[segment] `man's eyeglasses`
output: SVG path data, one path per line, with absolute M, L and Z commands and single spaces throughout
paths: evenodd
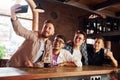
M 60 44 L 64 44 L 64 41 L 56 39 L 55 38 L 54 42 L 58 42 Z

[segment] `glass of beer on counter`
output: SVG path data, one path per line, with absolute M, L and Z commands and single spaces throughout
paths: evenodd
M 47 57 L 44 57 L 44 67 L 47 68 L 51 67 L 51 61 L 49 56 L 45 56 Z

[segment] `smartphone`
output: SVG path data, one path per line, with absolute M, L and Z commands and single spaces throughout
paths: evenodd
M 28 9 L 28 5 L 23 5 L 19 8 L 21 8 L 21 10 L 15 12 L 18 13 L 27 13 Z

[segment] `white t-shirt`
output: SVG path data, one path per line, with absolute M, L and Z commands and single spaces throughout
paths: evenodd
M 81 50 L 73 50 L 72 59 L 72 60 L 76 65 L 78 67 L 82 67 L 82 60 L 81 62 L 82 55 L 80 51 Z
M 40 58 L 44 51 L 45 42 L 41 42 L 40 48 L 33 62 L 34 63 Z

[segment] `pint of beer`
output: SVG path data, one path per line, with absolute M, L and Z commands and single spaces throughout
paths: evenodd
M 51 61 L 49 57 L 44 57 L 44 67 L 47 68 L 51 67 Z

